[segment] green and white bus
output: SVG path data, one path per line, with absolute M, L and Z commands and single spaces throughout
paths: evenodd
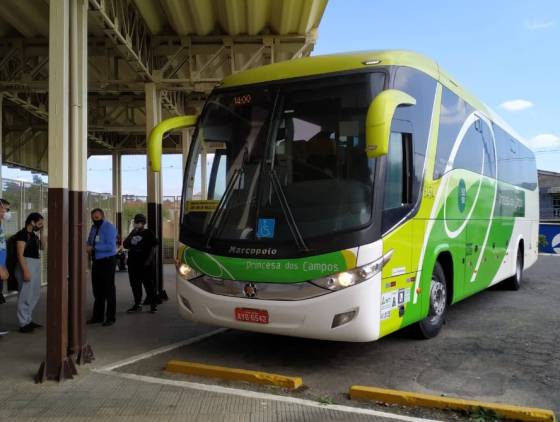
M 538 254 L 538 186 L 534 153 L 490 109 L 464 90 L 433 61 L 415 53 L 399 51 L 377 51 L 312 57 L 266 66 L 229 76 L 211 93 L 200 116 L 175 117 L 162 122 L 151 133 L 148 150 L 153 170 L 160 171 L 162 137 L 168 130 L 196 126 L 185 171 L 178 260 L 177 295 L 180 313 L 190 320 L 243 330 L 339 341 L 372 341 L 411 324 L 420 336 L 431 338 L 440 331 L 450 305 L 502 281 L 515 290 L 521 286 L 522 272 L 536 261 Z

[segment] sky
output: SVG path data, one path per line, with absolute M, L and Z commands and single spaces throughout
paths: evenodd
M 319 38 L 313 54 L 327 54 L 336 52 L 384 49 L 404 49 L 426 54 L 436 61 L 460 84 L 492 108 L 524 138 L 536 153 L 538 168 L 560 172 L 560 51 L 558 47 L 560 40 L 560 0 L 402 0 L 398 1 L 380 0 L 330 0 L 318 30 Z
M 536 153 L 538 168 L 560 172 L 560 52 L 558 45 L 560 38 L 560 0 L 399 0 L 329 0 L 318 31 L 318 41 L 312 55 L 341 52 L 399 48 L 419 52 L 432 57 L 459 83 L 492 108 L 522 136 L 526 139 Z M 122 163 L 123 175 L 123 194 L 146 195 L 146 156 L 125 156 Z M 88 161 L 88 190 L 111 193 L 111 158 L 107 157 L 91 157 Z M 163 195 L 180 195 L 182 178 L 181 155 L 163 156 Z M 31 180 L 31 173 L 4 169 L 3 177 Z

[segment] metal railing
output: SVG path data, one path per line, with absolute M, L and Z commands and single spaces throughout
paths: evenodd
M 39 212 L 46 218 L 45 232 L 48 236 L 48 187 L 45 183 L 18 181 L 20 180 L 3 179 L 1 197 L 9 201 L 12 215 L 12 220 L 4 222 L 3 228 L 7 237 L 11 236 L 24 226 L 27 215 L 32 212 Z M 178 224 L 179 218 L 180 197 L 174 196 L 167 196 L 163 198 L 162 208 L 163 220 L 162 224 L 163 240 L 163 257 L 165 262 L 172 262 L 175 254 L 179 228 Z M 134 215 L 138 213 L 147 214 L 147 200 L 146 196 L 123 195 L 123 234 L 129 233 Z M 89 220 L 89 212 L 96 207 L 104 210 L 108 220 L 114 222 L 116 206 L 114 196 L 106 193 L 87 192 L 86 202 L 87 206 L 85 221 Z M 47 268 L 48 244 L 46 249 L 42 254 L 42 281 L 46 281 Z
M 2 192 L 1 197 L 10 202 L 10 207 L 12 219 L 3 223 L 3 228 L 7 238 L 15 233 L 19 230 L 24 227 L 27 216 L 33 212 L 38 212 L 44 216 L 46 222 L 44 231 L 48 238 L 48 185 L 44 183 L 34 182 L 30 182 L 8 179 L 2 179 Z M 97 208 L 101 208 L 105 211 L 107 218 L 114 221 L 115 216 L 114 197 L 108 194 L 89 192 L 87 194 L 87 214 L 92 209 Z M 47 276 L 48 243 L 46 249 L 41 253 L 42 282 L 46 282 Z
M 23 181 L 8 179 L 3 179 L 1 197 L 10 202 L 12 220 L 4 222 L 3 228 L 7 238 L 24 227 L 26 217 L 32 212 L 40 212 L 45 218 L 45 233 L 48 237 L 48 185 L 44 183 Z M 162 229 L 163 237 L 162 241 L 164 262 L 173 262 L 175 256 L 179 230 L 180 196 L 164 196 L 162 204 Z M 97 208 L 103 209 L 108 220 L 114 222 L 116 217 L 116 199 L 113 195 L 105 193 L 87 192 L 85 221 L 89 221 L 89 214 L 92 209 Z M 131 223 L 135 214 L 140 213 L 147 214 L 147 196 L 123 195 L 123 234 L 126 235 L 132 227 Z M 48 244 L 41 257 L 42 273 L 42 281 L 46 282 L 47 268 Z

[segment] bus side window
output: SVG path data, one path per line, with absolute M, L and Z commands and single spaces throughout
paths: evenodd
M 386 174 L 384 191 L 383 220 L 383 231 L 386 231 L 399 221 L 407 214 L 411 207 L 412 197 L 412 134 L 392 132 L 390 137 L 388 154 L 386 158 Z

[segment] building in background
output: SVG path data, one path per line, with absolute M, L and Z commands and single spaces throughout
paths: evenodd
M 539 245 L 539 249 L 541 253 L 560 254 L 560 173 L 548 171 L 538 170 L 539 188 L 540 214 Z

